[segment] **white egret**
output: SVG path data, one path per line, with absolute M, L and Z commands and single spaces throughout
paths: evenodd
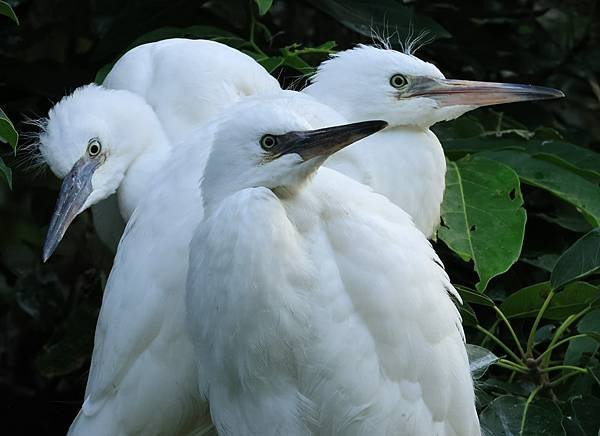
M 39 148 L 42 156 L 56 175 L 64 180 L 45 244 L 43 256 L 45 260 L 52 254 L 74 217 L 89 207 L 117 192 L 119 209 L 126 222 L 139 200 L 146 192 L 156 171 L 168 158 L 172 145 L 189 134 L 192 127 L 236 102 L 241 97 L 269 90 L 280 90 L 278 82 L 262 67 L 248 56 L 228 46 L 211 41 L 180 39 L 171 39 L 137 47 L 125 54 L 115 65 L 102 86 L 90 85 L 81 88 L 63 99 L 52 108 L 39 139 Z M 108 228 L 114 225 L 116 212 L 109 208 L 102 217 L 110 220 Z M 117 227 L 116 236 L 120 238 L 120 231 Z
M 190 263 L 186 295 L 190 334 L 196 344 L 201 392 L 208 398 L 214 423 L 221 435 L 439 435 L 479 436 L 480 432 L 460 318 L 449 293 L 458 298 L 432 247 L 405 212 L 366 187 L 326 167 L 314 174 L 329 154 L 385 126 L 385 122 L 371 121 L 309 131 L 317 126 L 289 103 L 279 100 L 258 106 L 255 100 L 246 100 L 232 110 L 205 138 L 213 144 L 205 167 L 196 168 L 202 192 L 195 197 L 204 204 L 205 218 L 197 227 L 190 248 Z
M 185 282 L 187 273 L 189 246 L 194 229 L 203 218 L 202 196 L 199 187 L 199 171 L 204 167 L 211 142 L 209 138 L 216 123 L 202 126 L 185 141 L 174 147 L 170 158 L 157 174 L 130 218 L 118 249 L 106 287 L 97 326 L 91 366 L 83 407 L 70 429 L 70 435 L 100 436 L 107 435 L 183 435 L 190 431 L 200 434 L 211 426 L 206 404 L 199 395 L 193 344 L 185 333 Z M 248 98 L 266 102 L 261 106 L 252 106 L 257 110 L 281 98 L 283 106 L 293 106 L 307 118 L 317 122 L 333 124 L 344 121 L 333 110 L 300 93 L 281 91 L 268 96 Z
M 428 237 L 433 237 L 440 221 L 440 208 L 445 187 L 446 162 L 441 143 L 429 128 L 437 122 L 453 119 L 478 107 L 505 103 L 563 97 L 563 92 L 550 88 L 516 84 L 468 81 L 446 79 L 437 67 L 414 56 L 389 49 L 360 45 L 352 49 L 343 51 L 321 64 L 305 92 L 334 108 L 351 122 L 375 118 L 387 121 L 391 127 L 336 154 L 326 162 L 326 166 L 337 170 L 369 186 L 385 196 L 412 216 L 417 227 Z

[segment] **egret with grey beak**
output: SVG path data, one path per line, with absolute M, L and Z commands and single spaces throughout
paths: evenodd
M 469 111 L 483 106 L 563 97 L 564 93 L 555 89 L 537 86 L 447 79 L 435 66 L 412 55 L 389 49 L 360 45 L 352 49 L 343 51 L 321 64 L 305 92 L 333 108 L 351 122 L 374 118 L 386 120 L 391 126 L 382 132 L 343 150 L 330 158 L 326 165 L 370 186 L 377 192 L 385 196 L 412 216 L 417 227 L 428 237 L 433 237 L 440 221 L 440 208 L 445 187 L 446 162 L 441 143 L 429 128 L 437 122 L 454 119 Z

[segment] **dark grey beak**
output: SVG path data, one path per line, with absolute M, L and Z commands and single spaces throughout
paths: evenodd
M 91 181 L 93 174 L 100 163 L 96 160 L 81 158 L 75 164 L 71 170 L 63 180 L 55 208 L 49 227 L 43 249 L 43 261 L 45 262 L 53 253 L 62 239 L 68 227 L 76 216 L 82 211 L 82 208 L 92 191 L 92 185 Z
M 381 130 L 387 126 L 387 122 L 379 120 L 374 121 L 367 121 L 325 128 L 309 131 L 304 131 L 290 132 L 281 136 L 281 150 L 280 155 L 292 153 L 296 153 L 300 155 L 305 162 L 315 157 L 327 157 L 349 145 Z
M 442 79 L 424 77 L 418 77 L 409 87 L 407 91 L 401 98 L 420 97 L 428 97 L 438 102 L 439 107 L 459 105 L 472 106 L 476 107 L 516 102 L 559 98 L 565 96 L 563 92 L 559 90 L 545 87 L 519 84 Z

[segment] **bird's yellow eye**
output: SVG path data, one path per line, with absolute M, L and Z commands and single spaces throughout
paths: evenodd
M 101 142 L 97 139 L 95 138 L 90 140 L 88 144 L 87 151 L 88 155 L 92 157 L 95 157 L 99 155 L 102 149 Z
M 269 150 L 273 148 L 277 143 L 277 138 L 272 135 L 266 134 L 268 135 L 264 135 L 260 140 L 260 143 L 261 147 L 265 150 Z
M 404 88 L 408 83 L 407 77 L 401 74 L 394 74 L 390 79 L 390 83 L 394 88 L 399 89 Z

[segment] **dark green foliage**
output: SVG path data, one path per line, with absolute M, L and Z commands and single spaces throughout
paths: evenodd
M 399 49 L 427 31 L 415 45 L 434 39 L 416 54 L 437 64 L 449 78 L 530 83 L 561 88 L 568 97 L 559 101 L 532 102 L 479 110 L 451 122 L 434 126 L 448 155 L 448 188 L 443 209 L 443 224 L 435 246 L 465 302 L 461 309 L 476 381 L 479 411 L 484 429 L 491 435 L 597 435 L 600 424 L 600 297 L 598 276 L 600 244 L 600 23 L 597 0 L 466 0 L 457 2 L 414 0 L 223 0 L 219 1 L 185 0 L 0 0 L 0 107 L 0 146 L 0 178 L 12 181 L 13 191 L 0 179 L 0 388 L 2 393 L 3 434 L 64 434 L 81 403 L 102 289 L 113 259 L 95 237 L 89 212 L 77 219 L 49 264 L 41 264 L 41 246 L 59 185 L 51 173 L 35 177 L 28 169 L 30 152 L 23 145 L 33 130 L 22 118 L 43 115 L 62 95 L 87 82 L 101 82 L 119 56 L 135 45 L 171 37 L 210 38 L 248 52 L 287 86 L 302 86 L 308 74 L 328 55 L 358 42 L 371 43 L 373 34 Z

